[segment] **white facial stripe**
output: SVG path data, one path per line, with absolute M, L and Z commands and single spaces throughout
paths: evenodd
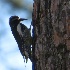
M 17 25 L 17 30 L 20 36 L 21 35 L 23 38 L 23 33 L 22 33 L 20 24 Z

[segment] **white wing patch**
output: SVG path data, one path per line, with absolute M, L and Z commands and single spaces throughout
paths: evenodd
M 21 35 L 23 38 L 23 34 L 21 29 L 21 25 L 19 23 L 17 26 L 17 30 L 20 36 Z

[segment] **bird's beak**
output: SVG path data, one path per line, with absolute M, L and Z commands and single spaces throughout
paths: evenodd
M 19 21 L 27 20 L 29 19 L 21 18 L 20 17 Z

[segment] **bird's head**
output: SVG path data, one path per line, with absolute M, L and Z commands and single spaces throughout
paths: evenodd
M 24 18 L 20 18 L 17 16 L 11 16 L 9 19 L 9 24 L 12 25 L 16 24 L 16 25 L 20 23 L 20 21 L 26 20 L 28 20 Z

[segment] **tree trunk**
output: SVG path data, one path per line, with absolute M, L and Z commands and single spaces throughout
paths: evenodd
M 34 0 L 33 9 L 34 7 L 33 12 L 33 20 L 32 18 L 33 24 L 32 24 L 33 26 L 33 39 L 32 54 L 33 52 L 32 56 L 33 70 L 70 70 L 70 1 L 68 0 Z

